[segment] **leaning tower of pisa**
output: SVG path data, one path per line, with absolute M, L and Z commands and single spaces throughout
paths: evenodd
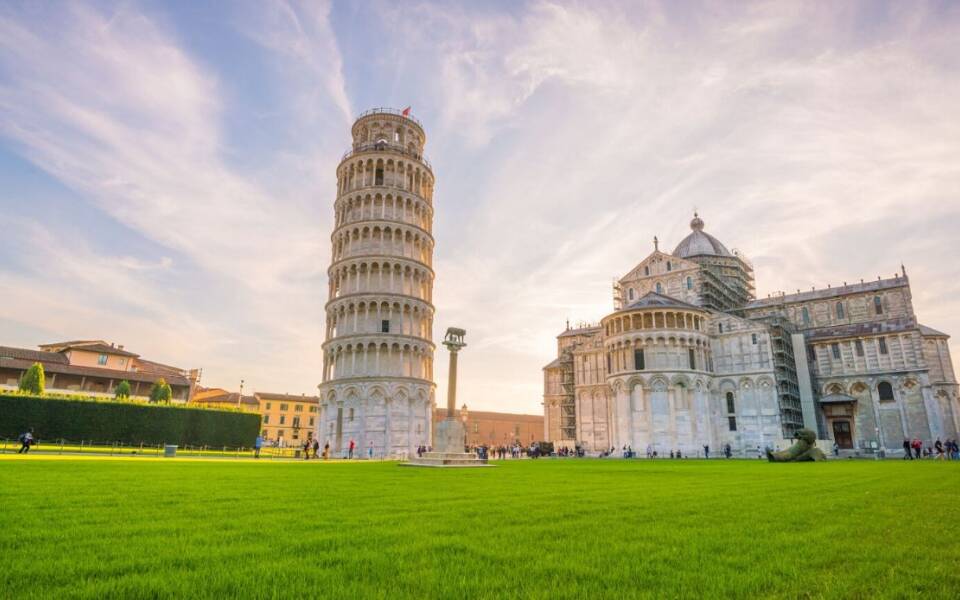
M 376 109 L 363 113 L 352 126 L 352 148 L 342 157 L 337 170 L 337 190 L 326 320 L 320 414 L 316 435 L 321 444 L 328 443 L 335 454 L 346 453 L 353 439 L 357 454 L 368 457 L 371 447 L 376 457 L 408 454 L 421 444 L 430 445 L 434 398 L 432 325 L 433 321 L 432 219 L 433 171 L 423 154 L 425 133 L 420 122 L 401 111 Z

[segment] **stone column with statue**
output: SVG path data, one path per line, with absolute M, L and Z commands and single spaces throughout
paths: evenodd
M 434 425 L 434 450 L 443 453 L 463 453 L 465 449 L 466 432 L 464 424 L 455 418 L 457 375 L 457 360 L 459 351 L 466 346 L 464 340 L 465 330 L 457 328 L 448 328 L 443 344 L 449 351 L 449 366 L 447 404 L 447 411 L 446 418 Z
M 434 425 L 434 436 L 433 451 L 400 464 L 412 466 L 441 467 L 465 467 L 488 466 L 486 459 L 480 459 L 476 454 L 466 452 L 466 425 L 455 417 L 457 377 L 457 360 L 459 351 L 466 346 L 464 339 L 466 333 L 463 329 L 451 327 L 447 331 L 443 343 L 450 352 L 448 381 L 447 410 L 446 418 Z

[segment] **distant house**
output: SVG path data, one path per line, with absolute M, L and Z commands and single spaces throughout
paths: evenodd
M 194 394 L 191 404 L 222 408 L 234 408 L 259 413 L 261 417 L 261 436 L 266 440 L 282 446 L 300 446 L 307 438 L 312 438 L 317 425 L 319 398 L 315 396 L 257 392 L 250 396 L 228 391 L 221 388 L 201 388 Z
M 312 437 L 316 428 L 319 406 L 319 398 L 315 396 L 298 395 L 258 392 L 253 395 L 257 400 L 262 419 L 261 431 L 264 438 L 282 445 L 300 445 L 307 439 Z
M 173 402 L 187 403 L 192 397 L 199 374 L 197 369 L 187 370 L 143 359 L 137 354 L 124 349 L 124 345 L 117 345 L 100 340 L 76 340 L 64 342 L 40 345 L 38 350 L 0 346 L 0 389 L 16 389 L 21 376 L 34 363 L 42 363 L 46 376 L 46 388 L 48 392 L 63 393 L 77 393 L 95 396 L 113 396 L 116 385 L 125 379 L 130 385 L 132 398 L 148 398 L 152 384 L 161 377 L 171 386 Z
M 198 387 L 191 400 L 192 404 L 202 405 L 208 408 L 237 408 L 253 412 L 257 412 L 259 408 L 259 404 L 254 396 L 242 395 L 236 392 L 230 392 L 221 388 L 200 388 Z

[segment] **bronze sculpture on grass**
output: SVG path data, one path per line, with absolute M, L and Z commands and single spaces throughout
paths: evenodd
M 816 433 L 807 429 L 801 429 L 794 436 L 797 442 L 787 450 L 776 452 L 767 449 L 767 457 L 770 462 L 796 462 L 819 461 L 826 460 L 826 456 L 816 445 Z

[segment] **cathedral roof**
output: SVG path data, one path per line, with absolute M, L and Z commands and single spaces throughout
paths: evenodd
M 949 337 L 949 335 L 924 325 L 918 323 L 918 328 L 921 334 L 921 335 L 931 337 Z
M 733 257 L 733 254 L 717 239 L 703 231 L 704 223 L 702 219 L 695 213 L 690 225 L 692 232 L 680 242 L 673 252 L 674 256 L 684 258 L 703 255 Z
M 558 337 L 562 337 L 580 335 L 591 335 L 596 333 L 600 331 L 600 326 L 587 326 L 585 327 L 579 327 L 565 330 L 564 332 L 558 335 Z
M 820 300 L 866 292 L 874 292 L 908 285 L 908 278 L 897 275 L 892 278 L 851 284 L 847 285 L 790 294 L 782 294 L 752 301 L 747 305 L 748 309 L 816 300 Z
M 625 306 L 622 310 L 636 309 L 641 308 L 677 308 L 703 310 L 703 307 L 694 305 L 660 294 L 653 292 L 648 293 L 629 305 Z

